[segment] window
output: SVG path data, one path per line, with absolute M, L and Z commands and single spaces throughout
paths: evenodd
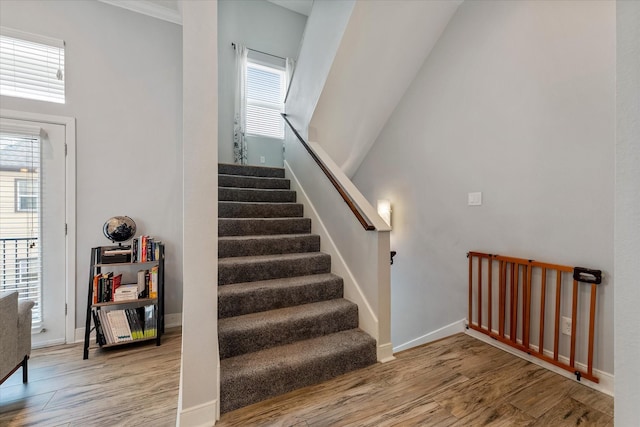
M 19 291 L 19 300 L 31 300 L 35 303 L 32 320 L 34 327 L 38 328 L 42 322 L 41 303 L 41 271 L 40 224 L 41 212 L 40 205 L 41 183 L 40 175 L 42 154 L 41 152 L 40 129 L 16 129 L 3 128 L 0 132 L 0 291 Z
M 38 184 L 35 180 L 19 179 L 15 179 L 16 195 L 16 212 L 33 212 L 38 210 Z
M 64 45 L 63 41 L 22 32 L 2 27 L 0 31 L 0 95 L 60 103 L 65 103 L 64 62 Z
M 248 61 L 246 77 L 246 134 L 280 139 L 284 139 L 284 123 L 280 114 L 283 110 L 284 106 L 285 74 L 283 70 Z

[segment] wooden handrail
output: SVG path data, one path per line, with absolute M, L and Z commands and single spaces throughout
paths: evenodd
M 285 113 L 281 113 L 282 116 L 303 146 L 304 146 L 313 159 L 333 185 L 365 230 L 370 231 L 377 229 L 370 221 L 360 210 L 357 205 L 333 174 L 315 152 L 293 126 L 287 117 Z

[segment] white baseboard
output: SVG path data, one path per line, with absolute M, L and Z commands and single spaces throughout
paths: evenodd
M 377 348 L 377 360 L 382 363 L 385 363 L 391 361 L 396 359 L 393 355 L 393 350 L 391 342 L 386 344 L 378 345 Z
M 178 327 L 182 325 L 182 313 L 171 313 L 169 314 L 165 314 L 165 328 L 169 328 Z M 75 343 L 80 343 L 84 342 L 85 327 L 75 328 L 75 335 L 72 342 Z M 92 341 L 95 341 L 95 330 L 90 335 Z
M 182 325 L 182 313 L 171 313 L 169 314 L 165 314 L 165 328 L 169 328 L 178 327 Z
M 182 409 L 178 411 L 176 426 L 179 427 L 208 427 L 212 426 L 216 423 L 216 419 L 218 400 L 214 400 L 190 408 Z
M 465 331 L 465 325 L 466 319 L 462 319 L 419 337 L 397 346 L 392 349 L 394 353 L 441 339 Z
M 570 379 L 577 381 L 574 374 L 538 358 L 521 351 L 501 342 L 496 340 L 485 334 L 471 329 L 465 329 L 465 333 L 477 339 L 521 358 Z M 593 372 L 595 376 L 601 381 L 597 383 L 584 379 L 580 383 L 610 396 L 614 396 L 614 375 L 594 368 Z M 586 371 L 588 367 L 584 364 L 579 362 L 575 362 L 576 367 L 581 370 Z M 559 358 L 563 363 L 570 363 L 568 358 L 560 355 Z M 543 352 L 548 356 L 553 357 L 553 352 L 546 350 Z M 537 347 L 532 345 L 531 350 L 538 351 Z

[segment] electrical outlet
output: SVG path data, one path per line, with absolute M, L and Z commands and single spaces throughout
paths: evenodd
M 572 326 L 572 319 L 567 317 L 562 317 L 561 320 L 561 333 L 565 335 L 571 336 Z

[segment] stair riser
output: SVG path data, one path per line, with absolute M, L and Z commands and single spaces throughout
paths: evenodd
M 272 168 L 266 167 L 226 164 L 218 164 L 218 174 L 219 174 L 249 176 L 279 178 L 284 178 L 284 169 L 280 168 Z
M 218 258 L 266 255 L 276 254 L 320 252 L 320 237 L 316 235 L 309 235 L 307 236 L 285 237 L 263 239 L 219 240 L 218 253 Z
M 218 185 L 221 187 L 248 188 L 265 189 L 277 189 L 290 190 L 290 180 L 282 178 L 271 178 L 249 177 L 234 175 L 218 175 Z
M 330 256 L 325 254 L 318 254 L 318 256 L 309 259 L 304 262 L 285 260 L 256 261 L 249 263 L 237 264 L 231 263 L 219 264 L 218 273 L 218 284 L 223 285 L 227 284 L 265 280 L 287 277 L 303 276 L 307 275 L 329 273 L 331 269 L 331 263 Z
M 226 202 L 219 202 L 219 218 L 274 218 L 299 217 L 303 217 L 303 205 L 299 204 L 270 204 L 248 203 Z
M 225 413 L 290 391 L 325 381 L 351 371 L 364 368 L 376 362 L 376 356 L 375 340 L 365 345 L 347 348 L 341 353 L 332 357 L 316 359 L 311 358 L 304 363 L 293 366 L 283 364 L 266 371 L 255 372 L 252 376 L 227 378 L 224 374 L 225 366 L 221 367 L 222 375 L 220 387 L 221 391 L 221 412 Z
M 335 279 L 304 285 L 294 285 L 286 287 L 264 286 L 253 290 L 240 293 L 225 293 L 226 290 L 233 287 L 233 285 L 227 285 L 219 288 L 218 305 L 218 318 L 225 318 L 272 310 L 334 299 L 343 298 L 343 283 L 341 278 L 336 277 Z
M 292 203 L 296 203 L 296 192 L 288 190 L 274 190 L 250 189 L 219 187 L 218 192 L 218 201 L 225 201 L 250 202 Z
M 282 234 L 303 234 L 311 232 L 311 220 L 308 218 L 268 219 L 230 219 L 219 219 L 218 230 L 220 237 L 227 236 L 267 235 Z
M 219 323 L 219 350 L 221 359 L 227 358 L 295 342 L 341 331 L 357 328 L 358 324 L 358 311 L 356 305 L 352 304 L 334 310 L 318 313 L 305 314 L 296 318 L 281 319 L 277 321 L 269 321 L 267 314 L 259 321 L 247 328 L 232 330 L 227 330 L 226 325 L 236 319 L 221 319 Z

